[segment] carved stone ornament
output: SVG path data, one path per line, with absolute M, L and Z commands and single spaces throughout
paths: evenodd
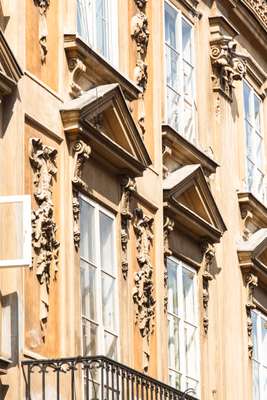
M 203 242 L 202 245 L 203 259 L 204 267 L 204 271 L 202 277 L 202 284 L 203 292 L 202 290 L 203 298 L 203 305 L 204 313 L 203 322 L 203 326 L 205 334 L 209 333 L 208 332 L 209 320 L 208 314 L 209 292 L 209 283 L 213 278 L 213 277 L 210 272 L 210 268 L 213 262 L 213 260 L 215 256 L 215 250 L 214 246 L 206 242 Z
M 249 357 L 252 358 L 253 352 L 253 347 L 252 332 L 253 328 L 252 323 L 252 318 L 251 311 L 256 308 L 255 307 L 253 300 L 254 290 L 258 283 L 258 279 L 256 275 L 250 272 L 245 275 L 245 281 L 247 289 L 248 299 L 246 306 L 247 320 L 248 343 L 248 349 Z
M 74 244 L 76 251 L 78 251 L 80 244 L 80 205 L 78 196 L 78 192 L 74 191 L 73 192 L 73 198 L 72 202 L 73 210 L 73 236 Z
M 153 268 L 150 255 L 153 238 L 152 226 L 154 221 L 154 218 L 146 216 L 141 208 L 136 208 L 134 211 L 134 229 L 137 241 L 137 259 L 139 267 L 139 271 L 135 273 L 134 281 L 133 300 L 136 307 L 136 324 L 138 325 L 141 336 L 143 339 L 143 367 L 144 373 L 148 371 L 150 356 L 150 339 L 154 330 L 155 308 L 155 304 L 153 282 Z
M 244 3 L 248 6 L 257 17 L 264 26 L 266 29 L 267 27 L 267 4 L 266 0 L 243 0 Z
M 50 0 L 34 0 L 34 3 L 37 8 L 38 6 L 40 18 L 39 19 L 39 41 L 41 53 L 41 63 L 45 63 L 48 50 L 47 49 L 47 38 L 48 34 L 47 21 L 47 11 L 50 4 Z
M 134 180 L 128 177 L 123 177 L 121 182 L 122 192 L 122 198 L 121 221 L 121 237 L 122 259 L 122 273 L 125 280 L 128 274 L 128 252 L 129 230 L 129 224 L 133 216 L 130 210 L 130 202 L 132 193 L 136 190 L 136 184 Z
M 212 77 L 213 81 L 213 91 L 220 91 L 228 100 L 233 101 L 233 96 L 234 82 L 238 80 L 242 80 L 245 74 L 246 70 L 246 65 L 244 59 L 241 55 L 236 52 L 237 42 L 230 38 L 223 38 L 218 42 L 211 45 L 211 50 L 210 55 L 214 73 Z
M 59 248 L 60 244 L 56 239 L 56 231 L 57 229 L 54 217 L 54 206 L 52 198 L 52 194 L 53 180 L 55 179 L 57 171 L 56 162 L 57 150 L 42 143 L 41 139 L 35 138 L 30 138 L 30 152 L 29 157 L 33 172 L 34 196 L 38 207 L 32 212 L 32 235 L 33 257 L 32 265 L 35 270 L 40 286 L 40 321 L 43 341 L 45 337 L 49 310 L 49 295 L 50 281 L 52 273 L 52 268 L 54 265 L 54 275 L 57 271 Z
M 82 140 L 78 140 L 73 144 L 74 162 L 74 170 L 72 182 L 77 185 L 86 190 L 88 189 L 88 188 L 87 184 L 83 181 L 82 176 L 83 168 L 85 161 L 89 159 L 91 153 L 91 149 L 89 145 L 85 144 Z
M 168 217 L 166 217 L 164 221 L 163 229 L 164 235 L 164 287 L 165 291 L 164 302 L 164 310 L 165 314 L 167 312 L 168 304 L 168 277 L 167 262 L 167 258 L 172 255 L 172 252 L 169 247 L 169 236 L 172 231 L 173 231 L 174 227 L 174 221 Z
M 81 75 L 86 72 L 86 66 L 80 59 L 76 58 L 71 58 L 69 61 L 68 65 L 71 72 L 70 86 L 70 90 L 69 93 L 72 98 L 76 98 L 82 95 L 83 91 L 79 84 L 77 83 Z

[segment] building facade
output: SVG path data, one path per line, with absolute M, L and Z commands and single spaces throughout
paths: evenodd
M 0 398 L 5 400 L 136 399 L 267 400 L 267 210 L 266 206 L 267 110 L 267 0 L 0 0 L 0 91 L 1 97 L 0 178 Z

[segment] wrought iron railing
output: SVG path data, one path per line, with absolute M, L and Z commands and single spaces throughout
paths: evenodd
M 22 365 L 25 384 L 25 396 L 26 400 L 197 400 L 188 394 L 179 391 L 159 381 L 121 364 L 106 357 L 100 356 L 90 357 L 66 358 L 46 360 L 32 360 L 22 361 Z

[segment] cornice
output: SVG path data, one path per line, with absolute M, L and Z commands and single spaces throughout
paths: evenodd
M 258 228 L 263 228 L 267 226 L 267 209 L 265 205 L 258 200 L 256 198 L 251 192 L 239 192 L 238 195 L 239 206 L 240 208 L 242 218 L 245 219 L 249 213 L 252 214 L 250 218 L 255 226 Z

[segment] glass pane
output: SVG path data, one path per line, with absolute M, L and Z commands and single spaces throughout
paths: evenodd
M 81 260 L 81 282 L 82 304 L 82 314 L 90 319 L 97 320 L 96 309 L 96 269 L 85 262 Z
M 184 95 L 186 100 L 192 104 L 193 100 L 192 96 L 193 94 L 193 81 L 192 77 L 193 72 L 193 68 L 185 62 L 183 62 L 183 66 L 184 82 Z
M 193 389 L 195 393 L 191 392 L 190 391 L 190 395 L 194 395 L 194 396 L 198 394 L 198 390 L 199 390 L 198 386 L 199 382 L 195 380 L 188 378 L 186 380 L 186 389 Z
M 181 390 L 181 374 L 177 373 L 173 371 L 169 371 L 169 382 L 170 386 L 171 386 L 179 390 Z
M 80 236 L 81 234 L 80 242 L 81 240 L 80 247 L 81 258 L 82 257 L 89 261 L 95 263 L 95 257 L 96 259 L 95 250 L 95 216 L 94 207 L 90 204 L 82 199 L 80 199 Z
M 115 311 L 115 279 L 111 277 L 104 273 L 102 273 L 102 305 L 103 323 L 105 327 L 106 328 L 110 330 L 114 331 L 116 330 Z
M 83 319 L 82 325 L 83 339 L 83 355 L 85 356 L 89 355 L 92 356 L 97 354 L 97 326 Z
M 104 336 L 105 346 L 105 355 L 110 358 L 115 359 L 117 359 L 117 337 L 113 335 L 106 332 L 105 332 Z
M 178 76 L 178 66 L 179 56 L 177 53 L 167 46 L 166 47 L 166 67 L 167 81 L 167 85 L 169 86 L 174 90 L 178 92 L 180 91 Z
M 87 0 L 77 0 L 77 28 L 78 34 L 82 37 L 85 42 L 90 43 L 90 31 L 89 26 L 90 28 L 91 12 L 92 12 L 91 7 L 91 2 Z
M 167 262 L 168 276 L 168 311 L 174 314 L 178 315 L 178 296 L 177 275 L 177 264 L 170 259 L 168 258 Z
M 259 364 L 258 366 L 257 362 L 253 361 L 253 400 L 260 400 L 260 391 L 259 374 Z
M 101 267 L 105 270 L 110 273 L 114 273 L 114 241 L 113 226 L 114 220 L 105 214 L 100 211 L 100 237 L 101 259 Z
M 192 38 L 191 31 L 192 33 L 192 28 L 189 23 L 182 19 L 182 37 L 183 55 L 183 59 L 184 59 L 190 63 L 192 63 Z
M 263 368 L 262 371 L 262 399 L 267 399 L 267 369 L 265 368 Z
M 169 367 L 177 371 L 181 370 L 180 369 L 180 353 L 179 332 L 179 319 L 170 315 L 168 317 L 168 328 L 169 334 L 168 343 L 169 365 Z
M 175 49 L 178 50 L 178 39 L 177 24 L 177 20 L 178 14 L 173 7 L 172 8 L 169 4 L 165 3 L 165 42 Z
M 96 46 L 100 53 L 106 57 L 108 57 L 108 45 L 107 41 L 108 35 L 108 22 L 107 18 L 106 1 L 104 0 L 96 0 Z
M 167 108 L 168 122 L 177 132 L 181 131 L 181 125 L 180 127 L 181 122 L 180 119 L 179 110 L 180 96 L 169 88 L 167 88 Z
M 251 314 L 252 322 L 252 331 L 253 349 L 253 358 L 256 360 L 258 360 L 258 345 L 257 328 L 257 312 L 256 314 L 253 310 Z
M 254 172 L 253 191 L 253 192 L 257 198 L 261 201 L 265 200 L 264 199 L 264 176 L 260 171 L 255 168 Z
M 263 170 L 263 141 L 261 137 L 256 132 L 255 135 L 255 146 L 256 156 L 255 163 L 259 169 Z
M 266 368 L 267 366 L 267 320 L 261 318 L 261 329 L 262 347 L 262 363 Z
M 254 113 L 255 127 L 258 132 L 260 132 L 260 101 L 257 96 L 254 95 Z
M 248 85 L 244 82 L 243 90 L 244 100 L 244 108 L 245 118 L 250 121 L 251 121 L 251 114 L 250 97 L 250 93 L 251 91 Z
M 0 234 L 1 238 L 0 243 L 0 261 L 7 260 L 15 260 L 24 258 L 23 249 L 24 236 L 23 215 L 24 214 L 22 202 L 12 202 L 8 203 L 0 203 L 0 225 L 1 229 Z M 40 238 L 38 238 L 40 242 Z
M 247 157 L 251 158 L 249 159 L 252 160 L 253 160 L 253 131 L 252 127 L 249 122 L 246 121 L 245 123 L 246 131 L 246 145 Z
M 190 325 L 185 323 L 185 344 L 186 366 L 186 375 L 193 378 L 197 379 L 198 378 L 197 357 L 197 353 L 196 332 L 197 332 L 196 328 Z
M 183 275 L 183 285 L 184 307 L 184 314 L 185 320 L 193 322 L 197 321 L 196 320 L 195 300 L 194 285 L 194 273 L 190 271 L 185 268 L 183 268 L 182 277 Z
M 254 171 L 255 168 L 253 163 L 249 160 L 247 158 L 247 187 L 248 191 L 252 191 L 253 187 L 253 183 Z
M 185 103 L 184 110 L 184 135 L 188 140 L 192 142 L 194 138 L 193 131 L 193 111 L 192 106 L 188 105 L 189 104 Z

